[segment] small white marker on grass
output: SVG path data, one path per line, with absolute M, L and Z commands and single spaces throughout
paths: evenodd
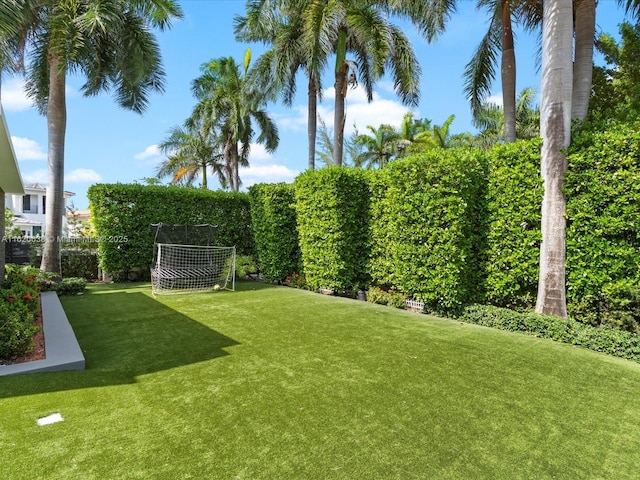
M 53 413 L 55 414 L 48 415 L 48 416 L 37 419 L 37 425 L 42 426 L 51 424 L 63 421 L 63 418 L 60 413 Z

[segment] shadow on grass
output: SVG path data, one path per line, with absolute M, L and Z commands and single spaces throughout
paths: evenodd
M 0 398 L 109 385 L 135 383 L 137 376 L 205 361 L 228 355 L 225 349 L 238 343 L 142 293 L 126 286 L 119 288 L 109 288 L 80 297 L 64 299 L 63 305 L 86 359 L 86 371 L 80 371 L 30 374 L 0 377 Z M 198 296 L 194 296 L 194 301 L 199 301 Z

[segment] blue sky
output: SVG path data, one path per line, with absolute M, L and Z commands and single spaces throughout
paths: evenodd
M 70 77 L 67 83 L 67 111 L 68 118 L 65 155 L 65 189 L 77 193 L 72 202 L 78 210 L 88 208 L 87 188 L 94 183 L 129 183 L 154 176 L 155 169 L 163 158 L 156 148 L 173 126 L 181 124 L 188 117 L 195 102 L 190 93 L 190 82 L 199 75 L 200 64 L 217 57 L 233 56 L 240 62 L 247 47 L 252 47 L 254 61 L 264 49 L 259 45 L 250 45 L 236 42 L 233 35 L 233 17 L 244 12 L 245 0 L 183 0 L 184 19 L 175 23 L 170 30 L 158 33 L 166 76 L 165 93 L 151 96 L 149 107 L 142 116 L 119 108 L 108 94 L 86 99 L 78 92 L 83 79 Z M 488 14 L 475 8 L 476 1 L 462 1 L 443 35 L 434 44 L 427 44 L 410 24 L 406 24 L 405 31 L 412 41 L 422 69 L 420 105 L 412 110 L 416 116 L 440 125 L 451 113 L 456 116 L 451 128 L 454 132 L 473 131 L 468 104 L 464 97 L 462 73 L 478 43 L 486 31 Z M 270 156 L 258 144 L 251 149 L 250 168 L 240 171 L 243 188 L 259 182 L 290 181 L 307 167 L 306 127 L 306 81 L 300 76 L 297 99 L 293 107 L 287 108 L 280 104 L 270 104 L 267 109 L 279 126 L 280 147 Z M 47 183 L 47 140 L 46 119 L 38 114 L 24 94 L 22 79 L 4 76 L 2 87 L 2 102 L 24 183 Z M 409 108 L 402 105 L 394 94 L 390 81 L 383 79 L 376 86 L 374 102 L 368 104 L 362 91 L 358 89 L 349 92 L 347 98 L 347 134 L 356 125 L 361 133 L 369 125 L 377 126 L 383 123 L 398 125 Z M 516 40 L 517 88 L 539 87 L 539 76 L 536 66 L 536 36 L 518 31 Z M 597 13 L 598 29 L 617 35 L 617 25 L 625 18 L 614 0 L 600 0 Z M 333 91 L 331 78 L 326 75 L 324 100 L 319 106 L 319 113 L 331 128 L 333 120 Z M 497 99 L 500 95 L 500 84 L 497 80 L 493 93 Z

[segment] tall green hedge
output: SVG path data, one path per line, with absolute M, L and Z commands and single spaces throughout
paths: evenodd
M 437 149 L 418 156 L 394 162 L 372 179 L 372 240 L 374 245 L 371 268 L 374 283 L 389 288 L 394 288 L 424 303 L 427 310 L 445 314 L 458 312 L 464 305 L 477 301 L 482 295 L 482 268 L 485 245 L 484 233 L 486 168 L 482 152 L 470 149 Z
M 276 184 L 257 184 L 249 187 L 249 194 L 251 205 L 252 228 L 261 276 L 273 281 L 279 281 L 295 273 L 301 273 L 301 256 L 298 238 L 294 191 L 292 184 L 278 183 Z
M 593 324 L 610 323 L 607 317 L 615 302 L 615 298 L 625 286 L 640 286 L 640 124 L 609 123 L 589 126 L 579 131 L 574 137 L 568 158 L 569 165 L 566 185 L 567 205 L 567 275 L 569 310 L 577 318 Z
M 344 292 L 367 286 L 369 282 L 368 266 L 369 254 L 369 188 L 365 171 L 340 167 L 328 167 L 318 170 L 305 172 L 297 177 L 294 183 L 299 236 L 304 271 L 308 285 L 312 288 L 324 288 Z
M 486 300 L 489 304 L 520 310 L 534 308 L 536 300 L 539 265 L 539 252 L 541 237 L 541 206 L 543 194 L 543 187 L 540 175 L 540 139 L 535 139 L 496 146 L 488 153 L 489 169 L 487 193 L 487 221 Z
M 88 191 L 92 221 L 95 227 L 99 242 L 100 265 L 103 270 L 110 272 L 128 271 L 134 268 L 148 269 L 153 261 L 154 232 L 149 228 L 150 224 L 159 223 L 187 225 L 206 224 L 218 225 L 213 243 L 222 246 L 236 246 L 238 254 L 251 255 L 255 252 L 251 230 L 250 204 L 248 194 L 238 193 L 218 192 L 180 187 L 154 186 L 147 186 L 135 184 L 98 184 L 90 187 Z

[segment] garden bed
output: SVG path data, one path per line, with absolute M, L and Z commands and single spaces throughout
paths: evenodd
M 85 360 L 72 328 L 55 292 L 44 292 L 40 294 L 44 338 L 46 342 L 45 358 L 37 360 L 0 366 L 0 376 L 22 373 L 30 373 L 69 370 L 85 370 Z

